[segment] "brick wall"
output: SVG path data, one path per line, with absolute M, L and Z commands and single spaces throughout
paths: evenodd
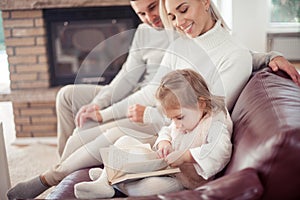
M 44 24 L 41 10 L 30 10 L 26 11 L 2 11 L 6 46 L 7 48 L 8 60 L 10 67 L 11 89 L 14 90 L 49 88 L 49 77 L 46 47 L 46 37 Z
M 11 100 L 13 102 L 14 118 L 17 137 L 25 137 L 56 136 L 56 125 L 55 98 L 57 89 L 50 89 L 50 79 L 46 48 L 46 33 L 44 23 L 42 16 L 42 10 L 19 10 L 15 11 L 2 11 L 6 48 L 8 56 L 11 84 L 11 91 L 12 89 Z
M 17 137 L 39 137 L 52 136 L 56 136 L 56 126 L 55 105 L 55 101 L 50 101 L 48 102 L 39 102 L 41 103 L 35 102 L 17 102 L 13 103 L 13 107 L 15 119 L 15 122 Z

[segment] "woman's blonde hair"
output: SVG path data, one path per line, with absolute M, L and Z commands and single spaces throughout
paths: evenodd
M 160 0 L 159 7 L 159 11 L 161 19 L 163 24 L 166 29 L 175 29 L 175 27 L 173 27 L 172 21 L 168 18 L 168 14 L 165 5 L 165 1 L 167 0 Z M 216 21 L 220 20 L 221 21 L 221 25 L 227 30 L 229 31 L 230 30 L 228 26 L 219 12 L 217 8 L 213 2 L 212 0 L 208 0 L 210 1 L 209 13 L 210 12 L 212 19 L 214 19 Z
M 208 113 L 218 110 L 224 111 L 226 114 L 225 102 L 223 97 L 217 96 L 211 94 L 205 81 L 202 76 L 198 73 L 190 69 L 184 69 L 182 70 L 176 70 L 169 73 L 162 78 L 161 83 L 159 87 L 156 92 L 156 97 L 158 101 L 162 107 L 164 111 L 171 109 L 179 109 L 182 107 L 193 109 L 199 109 L 199 103 L 205 103 L 204 111 Z

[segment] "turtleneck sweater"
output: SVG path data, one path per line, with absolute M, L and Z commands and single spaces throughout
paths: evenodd
M 135 104 L 139 104 L 152 107 L 147 107 L 144 116 L 147 122 L 155 121 L 157 119 L 152 119 L 159 115 L 152 115 L 152 113 L 157 113 L 157 109 L 153 108 L 156 104 L 155 97 L 155 93 L 162 77 L 172 70 L 187 68 L 192 68 L 204 77 L 212 93 L 216 95 L 224 96 L 228 110 L 231 110 L 235 102 L 248 79 L 252 70 L 252 59 L 249 50 L 241 46 L 221 25 L 219 21 L 218 21 L 211 30 L 197 37 L 192 39 L 185 37 L 180 37 L 173 42 L 167 50 L 160 66 L 152 81 L 147 85 L 127 98 L 101 111 L 100 112 L 103 118 L 103 121 L 107 121 L 113 119 L 126 117 L 128 106 Z

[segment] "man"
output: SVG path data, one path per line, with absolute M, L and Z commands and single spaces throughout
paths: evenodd
M 145 85 L 151 80 L 158 68 L 163 55 L 162 49 L 166 49 L 169 44 L 168 38 L 164 31 L 160 31 L 163 27 L 162 23 L 158 14 L 158 0 L 146 1 L 131 1 L 131 5 L 144 23 L 140 25 L 136 31 L 128 57 L 121 70 L 111 83 L 105 86 L 85 85 L 71 85 L 63 87 L 59 92 L 57 96 L 56 106 L 57 110 L 58 126 L 58 151 L 61 156 L 65 145 L 69 136 L 75 131 L 79 131 L 100 125 L 89 118 L 97 117 L 99 112 L 93 112 L 101 110 L 126 97 L 141 87 Z M 116 120 L 120 126 L 141 130 L 145 131 L 146 127 L 131 122 L 127 119 Z M 76 125 L 80 128 L 75 129 Z M 76 115 L 74 124 L 74 115 Z M 150 127 L 149 130 L 154 131 Z M 110 98 L 114 95 L 113 99 Z M 117 98 L 115 94 L 118 94 Z

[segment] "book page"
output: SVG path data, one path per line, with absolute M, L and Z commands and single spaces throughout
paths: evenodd
M 152 151 L 149 144 L 144 144 L 142 145 L 137 145 L 129 147 L 123 148 L 119 148 L 112 145 L 109 148 L 108 164 L 110 164 L 110 166 L 119 170 L 121 170 L 124 164 L 129 163 L 134 163 L 143 162 L 147 160 L 156 159 L 157 159 L 157 157 L 156 152 Z
M 146 173 L 166 169 L 168 166 L 164 159 L 159 159 L 156 152 L 151 149 L 149 144 L 143 145 L 130 146 L 130 147 L 121 149 L 112 145 L 108 148 L 101 149 L 100 151 L 102 158 L 103 162 L 105 166 L 109 181 L 112 182 L 112 180 L 128 174 Z

